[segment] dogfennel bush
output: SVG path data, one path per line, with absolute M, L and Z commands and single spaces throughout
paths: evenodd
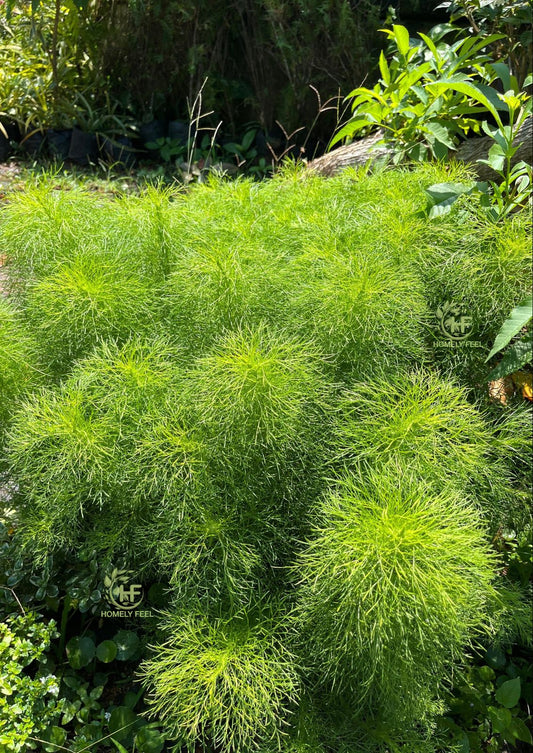
M 435 726 L 446 689 L 473 643 L 487 634 L 511 641 L 518 630 L 509 616 L 522 597 L 499 574 L 501 567 L 488 542 L 502 526 L 522 526 L 525 519 L 526 411 L 519 406 L 503 413 L 486 409 L 469 366 L 486 359 L 502 320 L 526 292 L 528 280 L 528 223 L 521 212 L 495 225 L 474 208 L 429 222 L 418 214 L 427 185 L 452 177 L 464 180 L 463 168 L 426 164 L 411 171 L 349 172 L 329 182 L 293 169 L 265 184 L 213 179 L 183 195 L 158 192 L 104 201 L 75 191 L 63 194 L 41 184 L 13 197 L 2 213 L 0 236 L 9 258 L 10 302 L 0 337 L 8 343 L 6 456 L 17 515 L 17 539 L 39 567 L 54 552 L 67 559 L 79 550 L 90 551 L 101 572 L 131 568 L 142 584 L 165 583 L 166 615 L 143 669 L 145 685 L 176 746 L 217 745 L 225 750 L 304 753 L 390 753 L 394 746 L 418 753 L 434 752 L 440 744 Z M 473 320 L 478 348 L 451 347 L 438 356 L 436 310 L 448 300 L 463 304 Z
M 283 630 L 272 606 L 265 608 L 260 605 L 229 617 L 208 618 L 205 614 L 168 614 L 162 624 L 165 640 L 155 651 L 154 656 L 142 665 L 141 670 L 146 682 L 156 692 L 151 697 L 153 713 L 165 720 L 176 737 L 192 752 L 198 743 L 210 741 L 229 753 L 237 753 L 250 749 L 259 742 L 275 741 L 278 750 L 281 732 L 280 719 L 296 699 L 299 685 L 293 655 L 283 639 Z
M 487 602 L 492 593 L 497 563 L 484 539 L 481 517 L 475 506 L 451 488 L 438 492 L 409 474 L 402 474 L 402 467 L 391 464 L 376 472 L 347 476 L 322 501 L 315 530 L 297 563 L 301 582 L 298 601 L 303 656 L 317 682 L 326 684 L 333 693 L 352 694 L 352 706 L 363 719 L 375 718 L 400 727 L 417 719 L 423 720 L 451 676 L 454 664 L 460 661 L 473 633 L 484 625 Z

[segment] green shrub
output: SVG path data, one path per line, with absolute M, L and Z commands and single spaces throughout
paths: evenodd
M 36 282 L 29 292 L 26 308 L 26 316 L 33 328 L 44 352 L 43 357 L 50 369 L 59 373 L 67 371 L 74 360 L 86 354 L 98 343 L 110 338 L 125 340 L 132 334 L 145 332 L 154 326 L 154 310 L 152 292 L 148 285 L 123 265 L 104 263 L 100 260 L 83 257 L 74 260 L 55 273 Z
M 40 380 L 37 367 L 35 343 L 21 321 L 17 311 L 8 304 L 4 298 L 0 298 L 0 444 L 3 444 L 4 433 L 6 429 L 12 413 L 23 394 L 33 388 Z
M 400 271 L 382 254 L 368 255 L 352 248 L 344 253 L 328 248 L 303 254 L 294 264 L 295 305 L 298 327 L 308 336 L 316 340 L 323 352 L 331 358 L 341 373 L 346 372 L 369 376 L 384 368 L 393 369 L 421 360 L 424 352 L 419 322 L 424 316 L 425 306 L 419 279 L 407 269 Z
M 101 204 L 82 189 L 68 192 L 54 190 L 50 182 L 52 175 L 42 180 L 38 180 L 26 190 L 11 197 L 8 211 L 3 213 L 0 228 L 0 237 L 3 245 L 9 252 L 10 262 L 9 289 L 21 297 L 30 285 L 44 276 L 57 271 L 61 265 L 78 254 L 84 248 L 90 247 L 92 252 L 101 256 L 104 245 L 102 235 Z
M 249 239 L 245 244 L 234 241 L 217 247 L 201 241 L 193 248 L 179 255 L 174 253 L 173 269 L 164 291 L 167 322 L 168 329 L 180 344 L 196 355 L 207 350 L 221 334 L 246 326 L 257 326 L 263 321 L 274 321 L 280 310 L 276 304 L 281 302 L 273 289 L 272 280 L 277 274 L 276 259 L 271 259 Z
M 10 461 L 22 492 L 21 515 L 28 544 L 42 556 L 58 546 L 74 547 L 82 531 L 94 541 L 95 547 L 104 552 L 126 547 L 135 550 L 132 532 L 153 499 L 148 493 L 150 471 L 140 462 L 136 454 L 150 423 L 141 421 L 159 402 L 176 381 L 175 350 L 166 343 L 157 340 L 147 346 L 135 340 L 121 347 L 116 344 L 108 344 L 77 366 L 71 377 L 61 386 L 36 392 L 27 402 L 14 420 L 10 441 Z
M 298 684 L 293 657 L 288 647 L 282 626 L 271 613 L 271 609 L 255 608 L 228 618 L 219 617 L 210 621 L 203 613 L 168 615 L 163 623 L 164 641 L 155 651 L 154 657 L 143 664 L 141 670 L 150 692 L 153 712 L 165 721 L 172 736 L 192 751 L 198 743 L 211 743 L 230 753 L 251 749 L 260 742 L 279 741 L 283 730 L 286 715 L 298 692 Z
M 57 636 L 57 631 L 53 620 L 46 623 L 38 621 L 35 614 L 31 613 L 8 619 L 0 624 L 0 657 L 1 661 L 0 680 L 0 753 L 17 753 L 28 749 L 30 739 L 37 736 L 54 721 L 57 720 L 63 709 L 64 700 L 57 698 L 59 690 L 59 680 L 56 676 L 43 671 L 44 667 L 38 667 L 37 674 L 33 677 L 24 670 L 35 662 L 44 663 L 44 655 L 50 645 L 50 640 Z
M 71 603 L 94 613 L 103 597 L 95 573 L 131 569 L 143 584 L 153 579 L 165 587 L 164 603 L 169 612 L 144 673 L 155 711 L 161 711 L 177 745 L 217 744 L 223 750 L 304 753 L 442 752 L 436 718 L 472 644 L 488 635 L 502 643 L 524 640 L 524 594 L 529 572 L 521 554 L 528 519 L 528 411 L 522 407 L 487 406 L 480 389 L 488 369 L 479 374 L 469 366 L 486 358 L 500 322 L 484 322 L 486 314 L 504 318 L 526 283 L 528 219 L 519 214 L 489 227 L 471 204 L 456 202 L 450 214 L 429 223 L 421 211 L 426 186 L 465 173 L 427 164 L 411 171 L 351 171 L 329 182 L 294 168 L 263 184 L 214 178 L 182 195 L 158 191 L 104 202 L 76 191 L 62 194 L 37 186 L 5 207 L 0 225 L 16 309 L 3 305 L 11 428 L 6 442 L 17 545 L 35 562 L 37 590 L 48 598 L 48 561 L 65 562 L 81 551 L 94 565 Z M 470 303 L 481 347 L 467 349 L 453 341 L 441 357 L 435 347 L 436 312 L 447 300 Z M 35 383 L 26 366 L 34 357 L 43 373 Z M 272 616 L 279 602 L 292 621 Z M 299 680 L 305 687 L 305 702 L 297 706 Z
M 321 388 L 320 361 L 313 345 L 291 337 L 273 334 L 264 325 L 254 330 L 239 330 L 224 337 L 211 353 L 199 359 L 189 377 L 187 391 L 189 400 L 199 423 L 213 447 L 213 461 L 230 470 L 253 462 L 273 464 L 299 445 L 303 438 L 305 428 Z
M 495 560 L 485 541 L 480 515 L 461 495 L 448 489 L 438 494 L 415 477 L 403 475 L 400 468 L 392 465 L 364 475 L 348 477 L 323 500 L 315 533 L 300 558 L 298 566 L 302 581 L 299 598 L 304 656 L 318 681 L 351 700 L 355 712 L 364 719 L 374 718 L 398 727 L 431 717 L 444 683 L 450 680 L 453 665 L 461 661 L 474 632 L 489 623 L 487 602 L 493 592 L 492 582 L 496 574 Z

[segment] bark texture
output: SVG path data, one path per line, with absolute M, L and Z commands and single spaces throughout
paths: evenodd
M 355 167 L 364 165 L 386 155 L 388 150 L 384 145 L 376 143 L 382 138 L 382 130 L 372 135 L 336 149 L 308 163 L 307 168 L 324 176 L 332 176 L 337 174 L 347 167 Z M 477 159 L 485 159 L 494 141 L 487 136 L 468 139 L 461 143 L 456 152 L 450 152 L 451 158 L 469 164 L 480 180 L 496 179 L 498 177 L 487 165 L 476 163 Z M 515 145 L 521 144 L 512 160 L 513 164 L 522 160 L 533 165 L 532 155 L 533 117 L 529 117 L 520 128 L 515 139 Z

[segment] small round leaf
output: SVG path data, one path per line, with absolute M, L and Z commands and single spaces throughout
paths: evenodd
M 110 663 L 116 658 L 118 650 L 117 644 L 111 640 L 104 640 L 97 646 L 96 651 L 96 655 L 99 660 L 105 663 Z
M 510 709 L 516 706 L 520 698 L 521 692 L 521 682 L 519 677 L 507 681 L 502 684 L 495 693 L 495 697 L 498 702 L 502 704 L 505 708 Z
M 96 649 L 95 645 L 92 639 L 85 637 L 75 636 L 67 643 L 66 650 L 67 655 L 70 666 L 75 669 L 80 669 L 88 665 L 95 655 Z
M 134 657 L 140 645 L 140 641 L 136 633 L 132 631 L 121 630 L 115 635 L 114 640 L 117 646 L 117 659 L 121 661 L 126 661 Z
M 137 733 L 134 740 L 136 747 L 140 753 L 161 753 L 165 742 L 165 736 L 157 728 L 153 728 L 150 724 L 141 728 Z
M 137 716 L 133 710 L 125 706 L 121 706 L 114 709 L 111 713 L 108 725 L 110 733 L 118 740 L 122 742 L 132 736 L 133 726 L 137 719 Z

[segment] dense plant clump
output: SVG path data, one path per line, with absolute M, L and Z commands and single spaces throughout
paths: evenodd
M 339 492 L 325 496 L 320 512 L 322 519 L 300 561 L 298 571 L 303 581 L 300 603 L 305 638 L 313 644 L 308 655 L 314 670 L 338 693 L 354 695 L 354 710 L 364 718 L 374 717 L 398 728 L 408 720 L 421 719 L 431 708 L 431 702 L 465 643 L 465 637 L 483 621 L 494 572 L 476 509 L 451 490 L 438 493 L 393 465 L 377 473 L 341 479 Z M 417 687 L 415 695 L 406 689 Z
M 527 641 L 528 413 L 518 401 L 511 406 L 491 405 L 480 387 L 490 371 L 485 363 L 501 325 L 528 290 L 530 220 L 521 213 L 494 224 L 466 197 L 430 223 L 419 214 L 429 184 L 470 177 L 459 169 L 425 165 L 412 170 L 351 171 L 328 181 L 290 167 L 267 183 L 216 178 L 185 193 L 153 190 L 104 202 L 83 191 L 60 192 L 44 181 L 11 199 L 0 220 L 0 242 L 8 257 L 7 302 L 0 301 L 2 360 L 0 407 L 5 436 L 3 462 L 12 491 L 7 551 L 16 545 L 21 564 L 31 557 L 38 597 L 27 596 L 22 564 L 7 568 L 4 599 L 15 612 L 17 588 L 24 604 L 59 612 L 60 642 L 57 658 L 74 669 L 140 660 L 147 705 L 176 750 L 223 750 L 229 753 L 448 753 L 458 741 L 451 693 L 460 693 L 468 655 Z M 103 746 L 135 744 L 141 753 L 160 753 L 165 741 L 158 727 L 142 726 L 134 697 L 112 706 L 109 720 L 97 698 L 106 693 L 103 679 L 82 719 L 62 722 L 53 707 L 43 739 L 58 742 L 104 739 Z M 91 620 L 127 579 L 127 573 L 165 609 L 146 618 L 143 643 L 122 628 L 95 627 Z M 527 739 L 518 712 L 520 693 L 508 696 L 498 687 L 490 713 L 505 740 Z M 59 679 L 69 703 L 84 702 L 90 691 Z M 52 586 L 56 563 L 65 563 L 69 578 L 64 592 Z M 519 677 L 522 666 L 518 657 L 513 669 L 503 662 L 501 687 Z M 84 631 L 67 627 L 78 611 Z M 455 327 L 468 324 L 466 336 L 454 339 Z
M 175 615 L 168 617 L 163 627 L 168 639 L 158 648 L 155 657 L 144 665 L 143 672 L 154 688 L 154 708 L 172 724 L 172 732 L 192 749 L 201 741 L 211 741 L 229 752 L 247 750 L 255 742 L 268 742 L 280 739 L 279 721 L 296 697 L 298 682 L 294 657 L 279 638 L 280 628 L 272 615 L 260 607 L 250 606 L 246 613 L 233 615 L 230 619 L 218 618 L 211 621 L 202 614 Z

